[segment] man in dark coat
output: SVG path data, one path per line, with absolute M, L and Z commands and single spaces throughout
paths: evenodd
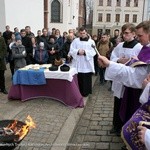
M 7 30 L 3 33 L 3 37 L 5 40 L 5 42 L 8 46 L 10 43 L 11 37 L 13 32 L 9 30 L 11 29 L 10 28 L 7 24 L 6 29 Z
M 25 29 L 21 29 L 21 33 L 22 45 L 25 46 L 26 52 L 27 53 L 26 60 L 27 65 L 32 64 L 33 64 L 33 48 L 31 38 L 30 38 L 27 36 L 26 35 Z
M 1 36 L 1 31 L 0 34 L 0 89 L 2 93 L 7 94 L 8 94 L 8 93 L 5 88 L 5 78 L 4 74 L 6 69 L 6 64 L 5 60 L 7 52 L 7 49 L 4 38 Z
M 12 33 L 14 33 L 10 30 L 10 26 L 8 25 L 4 28 L 6 28 L 5 32 L 3 32 L 3 37 L 5 41 L 7 48 L 6 62 L 10 61 L 8 59 L 9 48 L 9 45 L 11 41 Z
M 45 49 L 49 48 L 48 47 L 49 37 L 48 32 L 46 28 L 43 28 L 42 31 L 43 34 L 42 34 L 39 42 L 44 42 Z
M 66 42 L 64 43 L 60 51 L 61 57 L 64 58 L 68 59 L 68 53 L 70 49 L 70 46 L 74 38 L 74 36 L 72 35 L 68 35 L 67 38 Z

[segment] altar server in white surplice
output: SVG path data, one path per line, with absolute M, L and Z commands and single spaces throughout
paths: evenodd
M 137 67 L 126 66 L 123 64 L 118 63 L 111 61 L 109 61 L 106 57 L 100 56 L 98 59 L 99 66 L 100 65 L 104 67 L 107 67 L 105 75 L 105 79 L 119 82 L 128 87 L 138 88 L 142 88 L 142 83 L 146 76 L 150 71 L 150 44 L 149 40 L 150 30 L 150 21 L 142 21 L 138 26 L 139 28 L 135 27 L 137 28 L 136 33 L 139 41 L 143 46 L 140 52 L 142 52 L 143 53 L 141 58 L 139 60 L 147 63 L 147 65 L 145 65 Z M 146 58 L 146 62 L 145 60 Z
M 134 24 L 130 23 L 127 23 L 123 25 L 121 29 L 124 42 L 119 43 L 114 49 L 112 52 L 110 59 L 112 61 L 119 63 L 124 64 L 132 58 L 130 57 L 138 56 L 138 55 L 141 50 L 142 46 L 135 38 L 136 35 L 135 34 L 136 29 Z M 112 89 L 114 97 L 114 102 L 113 119 L 113 127 L 110 131 L 110 133 L 115 133 L 118 135 L 120 135 L 120 132 L 123 125 L 123 121 L 121 119 L 119 114 L 121 106 L 122 99 L 125 87 L 119 82 L 116 81 L 112 83 Z M 138 88 L 138 91 L 136 91 L 137 94 L 142 92 Z
M 72 44 L 71 44 L 69 53 L 68 55 L 72 56 L 72 66 L 76 68 L 78 73 L 78 82 L 81 95 L 85 97 L 92 93 L 92 73 L 94 73 L 95 72 L 94 67 L 94 63 L 93 59 L 96 54 L 95 50 L 93 49 L 91 45 L 95 45 L 95 43 L 89 36 L 85 28 L 81 27 L 79 30 L 79 37 L 73 40 Z

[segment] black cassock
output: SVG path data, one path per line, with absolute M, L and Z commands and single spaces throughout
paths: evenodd
M 89 95 L 90 94 L 92 94 L 92 73 L 78 73 L 78 80 L 79 88 L 81 95 L 85 97 Z

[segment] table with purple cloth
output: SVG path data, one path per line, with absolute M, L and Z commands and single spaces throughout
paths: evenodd
M 78 83 L 76 71 L 73 70 L 76 68 L 70 68 L 69 72 L 61 72 L 60 69 L 57 71 L 49 71 L 48 69 L 44 71 L 45 78 L 46 80 L 46 84 L 33 85 L 17 84 L 12 84 L 8 94 L 8 99 L 11 100 L 19 100 L 24 101 L 28 100 L 42 97 L 47 98 L 51 98 L 59 101 L 63 103 L 68 106 L 75 108 L 80 107 L 84 107 L 84 103 L 82 95 L 81 95 L 78 87 Z M 29 70 L 18 70 L 21 71 L 27 71 Z M 28 72 L 28 76 L 30 73 Z

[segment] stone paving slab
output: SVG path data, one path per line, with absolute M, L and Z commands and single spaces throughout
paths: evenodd
M 98 79 L 94 86 L 92 95 L 85 99 L 86 106 L 83 108 L 72 109 L 66 106 L 59 102 L 52 99 L 43 98 L 30 100 L 25 102 L 23 102 L 16 100 L 11 101 L 7 100 L 7 95 L 0 93 L 0 119 L 17 119 L 21 121 L 24 121 L 28 114 L 31 116 L 37 125 L 36 129 L 32 129 L 20 144 L 14 150 L 98 150 L 96 149 L 105 150 L 120 150 L 123 144 L 121 138 L 113 134 L 109 134 L 109 130 L 112 128 L 113 106 L 113 98 L 112 93 L 108 91 L 108 83 L 103 86 L 99 86 Z M 9 89 L 11 84 L 11 77 L 8 69 L 6 72 L 6 88 Z M 95 75 L 92 80 L 95 82 Z

